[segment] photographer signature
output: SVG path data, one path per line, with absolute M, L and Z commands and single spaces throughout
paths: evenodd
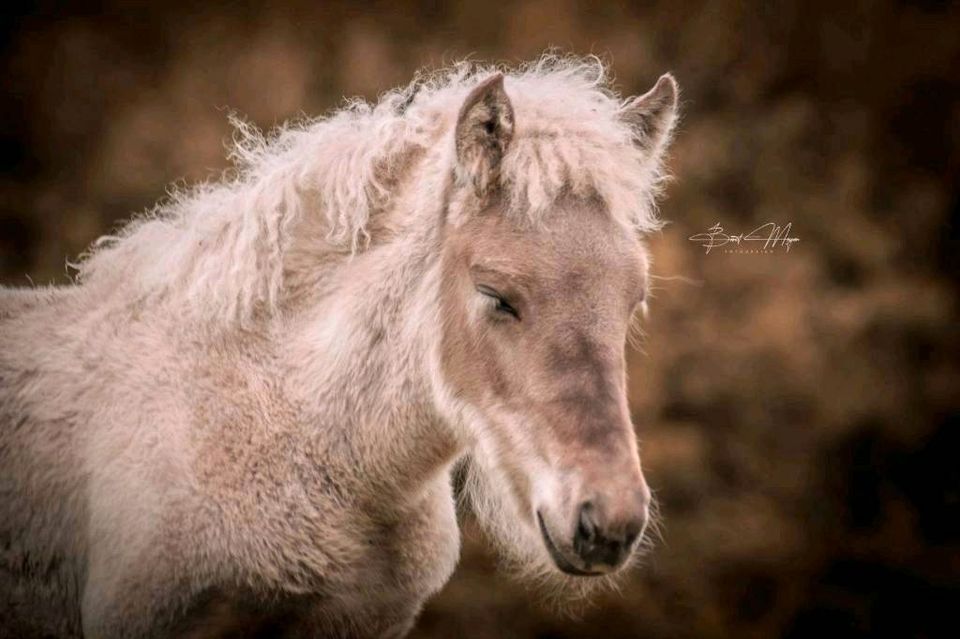
M 779 248 L 783 248 L 785 252 L 789 252 L 794 243 L 799 242 L 799 238 L 791 237 L 792 222 L 782 226 L 772 222 L 766 223 L 745 234 L 733 235 L 727 234 L 719 222 L 710 227 L 706 233 L 700 233 L 690 236 L 689 240 L 701 244 L 705 249 L 705 254 L 709 254 L 711 250 L 729 245 L 737 245 L 735 249 L 728 248 L 725 252 L 757 252 L 770 253 Z

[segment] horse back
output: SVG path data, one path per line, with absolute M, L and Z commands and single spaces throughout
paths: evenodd
M 36 289 L 32 288 L 16 288 L 0 287 L 0 321 L 14 318 L 36 308 L 51 304 L 62 297 L 65 289 L 53 287 Z

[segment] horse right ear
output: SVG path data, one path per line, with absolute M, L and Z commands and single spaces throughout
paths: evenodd
M 645 94 L 634 99 L 622 109 L 621 117 L 633 127 L 635 143 L 648 152 L 651 157 L 659 161 L 669 142 L 677 120 L 678 86 L 672 75 L 664 74 L 659 79 L 655 86 Z
M 512 105 L 504 89 L 504 76 L 498 73 L 474 88 L 467 97 L 459 112 L 455 135 L 458 181 L 471 183 L 477 196 L 482 198 L 488 194 L 499 180 L 501 162 L 514 133 L 514 114 Z

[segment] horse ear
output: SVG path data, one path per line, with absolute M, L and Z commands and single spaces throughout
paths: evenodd
M 501 161 L 514 134 L 514 114 L 512 105 L 504 89 L 504 76 L 498 73 L 474 88 L 467 97 L 460 110 L 455 133 L 458 178 L 462 181 L 470 181 L 478 197 L 484 197 L 498 181 Z
M 669 73 L 661 76 L 653 88 L 645 94 L 634 99 L 623 108 L 621 115 L 633 128 L 636 143 L 650 154 L 655 160 L 659 160 L 669 141 L 677 119 L 678 86 L 673 77 Z

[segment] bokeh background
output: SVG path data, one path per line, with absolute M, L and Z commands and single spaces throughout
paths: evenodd
M 230 109 L 266 128 L 299 114 L 323 114 L 354 94 L 368 98 L 411 79 L 415 70 L 465 57 L 512 62 L 532 59 L 549 47 L 606 59 L 624 94 L 642 93 L 665 70 L 674 72 L 682 87 L 683 119 L 672 153 L 673 181 L 661 213 L 673 223 L 651 240 L 659 276 L 642 352 L 630 351 L 631 399 L 648 477 L 662 504 L 664 540 L 621 588 L 572 619 L 545 606 L 522 584 L 499 572 L 495 556 L 465 514 L 463 562 L 447 588 L 428 605 L 413 636 L 423 639 L 446 637 L 956 637 L 960 566 L 960 338 L 958 327 L 960 184 L 960 4 L 936 2 L 773 2 L 750 6 L 731 1 L 643 4 L 560 1 L 392 2 L 157 3 L 150 8 L 129 3 L 6 5 L 0 45 L 0 282 L 10 285 L 67 281 L 65 261 L 120 221 L 163 197 L 169 183 L 209 178 L 224 168 Z M 740 233 L 768 221 L 789 222 L 800 241 L 788 254 L 705 253 L 687 238 L 717 222 Z

